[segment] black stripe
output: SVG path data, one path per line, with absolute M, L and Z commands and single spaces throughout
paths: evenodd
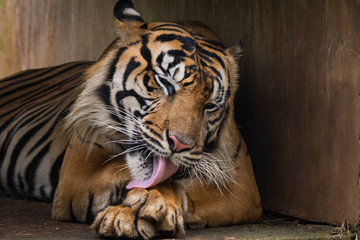
M 74 213 L 72 204 L 72 200 L 71 199 L 69 206 L 70 215 L 72 222 L 78 222 L 78 221 Z
M 97 90 L 97 94 L 106 106 L 112 106 L 111 101 L 111 96 L 110 87 L 108 85 L 104 84 L 100 86 Z
M 52 88 L 52 86 L 51 85 L 48 89 L 51 91 L 45 91 L 44 89 L 44 93 L 39 95 L 38 91 L 31 95 L 27 98 L 22 100 L 24 104 L 7 112 L 0 115 L 0 119 L 1 118 L 10 114 L 15 111 L 19 112 L 23 109 L 30 109 L 37 106 L 41 105 L 45 103 L 49 103 L 50 101 L 55 100 L 59 97 L 61 96 L 68 95 L 71 90 L 67 89 L 62 90 L 64 91 L 58 92 L 60 90 L 57 88 Z M 47 98 L 45 99 L 40 102 L 34 102 L 37 100 L 50 95 L 54 92 L 57 92 L 57 94 L 51 96 L 53 97 Z M 0 131 L 5 128 L 1 127 L 0 126 Z M 59 88 L 61 88 L 61 84 L 59 84 Z M 22 96 L 18 98 L 17 99 L 23 98 L 22 97 Z M 73 80 L 76 80 L 75 76 Z M 12 103 L 12 100 L 8 101 Z M 82 82 L 78 83 L 81 84 L 81 83 Z
M 203 41 L 208 43 L 208 44 L 223 48 L 224 50 L 225 46 L 222 43 L 217 41 L 208 39 L 201 35 L 194 35 L 197 40 Z
M 53 164 L 50 171 L 50 182 L 52 188 L 50 196 L 52 200 L 53 199 L 55 192 L 57 186 L 59 181 L 60 169 L 65 155 L 66 149 L 57 157 L 57 158 L 55 162 Z
M 40 192 L 41 196 L 40 200 L 50 203 L 51 203 L 51 199 L 49 197 L 46 193 L 45 190 L 45 186 L 41 186 L 40 188 Z
M 36 110 L 28 112 L 25 114 L 20 118 L 18 120 L 16 125 L 12 127 L 12 129 L 8 131 L 7 136 L 3 142 L 3 146 L 7 144 L 5 143 L 9 141 L 9 136 L 12 136 L 17 129 L 25 126 L 31 122 L 33 122 L 35 118 L 39 117 L 39 116 L 47 111 L 52 112 L 54 112 L 51 110 L 58 108 L 62 101 L 59 101 L 59 104 L 56 105 L 49 109 L 48 107 L 52 105 L 51 100 L 55 99 L 59 96 L 65 95 L 63 94 L 67 92 L 66 89 L 64 92 L 60 92 L 60 93 L 48 99 L 46 99 L 41 102 L 36 103 L 29 105 L 30 104 L 24 105 L 23 106 L 19 109 L 14 109 L 20 111 L 21 111 L 21 108 L 24 109 L 30 109 L 35 108 Z M 17 115 L 15 115 L 7 121 L 2 125 L 0 127 L 0 132 L 1 132 L 6 128 L 7 128 L 9 124 L 13 122 Z M 34 107 L 40 106 L 45 103 L 49 103 L 43 106 L 39 109 L 38 109 Z M 0 164 L 3 159 L 1 157 L 0 159 Z M 22 122 L 26 119 L 24 118 L 29 118 L 24 122 Z M 33 115 L 32 117 L 30 116 Z M 21 124 L 20 126 L 18 125 Z
M 162 64 L 165 53 L 163 52 L 161 52 L 157 57 L 156 59 L 157 65 L 163 73 L 164 74 L 166 74 L 166 70 L 162 67 Z
M 174 41 L 175 40 L 179 41 L 183 44 L 182 47 L 185 50 L 189 52 L 192 52 L 195 47 L 195 40 L 189 37 L 185 37 L 180 35 L 172 34 L 163 34 L 156 37 L 155 41 L 166 42 Z
M 189 78 L 197 69 L 197 65 L 188 65 L 190 66 L 186 66 L 186 70 L 184 78 L 185 79 Z
M 28 113 L 19 119 L 17 122 L 12 128 L 8 130 L 6 135 L 4 139 L 3 138 L 3 143 L 2 147 L 5 149 L 6 149 L 11 141 L 14 134 L 19 128 L 21 128 L 31 122 L 36 118 L 46 111 L 47 110 L 45 107 L 45 109 L 39 112 L 39 109 L 34 110 L 34 111 Z M 11 118 L 4 124 L 0 127 L 0 132 L 2 132 L 8 125 L 14 121 L 16 121 L 13 119 L 17 116 L 13 116 L 15 117 Z M 0 165 L 3 160 L 4 160 L 4 155 L 3 157 L 0 153 Z M 28 118 L 25 122 L 21 123 L 27 118 L 28 116 Z
M 163 148 L 159 141 L 158 141 L 152 137 L 147 134 L 148 133 L 143 132 L 143 134 L 144 138 L 149 139 L 147 140 L 153 143 L 153 144 L 158 146 L 162 148 Z
M 128 63 L 126 67 L 125 71 L 123 75 L 123 80 L 122 85 L 123 83 L 123 89 L 126 90 L 126 84 L 129 76 L 134 70 L 140 66 L 140 63 L 136 61 L 135 62 L 135 57 L 132 57 Z
M 11 155 L 10 163 L 8 167 L 7 176 L 7 184 L 9 188 L 13 188 L 14 186 L 14 176 L 16 164 L 20 154 L 21 153 L 23 148 L 36 133 L 40 131 L 40 129 L 44 126 L 50 121 L 53 116 L 50 116 L 50 117 L 41 122 L 34 127 L 32 128 L 23 135 L 18 142 L 15 147 Z
M 227 73 L 226 72 L 227 76 L 227 80 L 229 81 L 227 81 L 229 85 L 230 86 L 231 86 L 230 82 L 231 80 L 234 81 L 239 80 L 235 78 L 236 79 L 231 79 L 230 77 L 230 73 L 229 69 L 226 69 Z
M 157 56 L 156 61 L 159 66 L 161 66 L 161 64 L 162 64 L 165 53 L 163 52 L 162 52 Z
M 217 145 L 215 141 L 209 142 L 208 143 L 210 136 L 214 133 L 208 133 L 206 139 L 205 143 L 206 143 L 204 147 L 204 150 L 208 152 L 212 152 L 216 149 L 215 148 Z
M 89 202 L 86 214 L 86 218 L 85 222 L 89 224 L 92 223 L 95 217 L 92 211 L 93 206 L 94 196 L 91 192 L 88 197 L 89 201 Z
M 156 89 L 152 87 L 149 85 L 149 83 L 151 79 L 149 75 L 147 74 L 145 74 L 143 78 L 143 83 L 146 88 L 147 92 L 152 92 Z
M 149 113 L 152 113 L 154 109 L 158 106 L 159 100 L 160 99 L 152 99 L 150 105 L 145 105 L 147 106 L 143 107 L 143 110 Z M 147 115 L 146 113 L 145 115 Z
M 120 48 L 117 52 L 115 57 L 110 65 L 109 71 L 107 77 L 106 76 L 106 81 L 112 82 L 113 81 L 113 77 L 116 70 L 116 64 L 118 63 L 119 59 L 124 52 L 126 49 L 127 51 L 127 47 L 124 47 Z
M 145 125 L 146 129 L 148 130 L 153 134 L 159 138 L 162 139 L 162 135 L 157 132 L 149 126 L 147 125 Z
M 73 103 L 72 101 L 68 106 L 65 106 L 63 111 L 62 111 L 56 118 L 54 114 L 55 120 L 54 122 L 48 130 L 42 137 L 42 138 L 38 140 L 38 141 L 32 148 L 28 153 L 27 155 L 29 155 L 44 142 L 50 137 L 54 130 L 60 120 L 62 120 L 62 117 L 64 117 L 64 112 L 68 112 L 68 110 Z M 59 102 L 59 104 L 56 105 L 55 108 L 50 109 L 47 114 L 49 114 L 53 109 L 58 110 L 59 108 L 59 106 L 57 105 L 61 105 L 61 102 Z
M 25 194 L 25 184 L 21 175 L 22 174 L 18 174 L 18 179 L 20 192 L 23 194 Z
M 159 86 L 164 87 L 165 87 L 166 91 L 168 96 L 173 96 L 176 92 L 175 87 L 166 79 L 160 76 L 159 75 L 156 79 Z
M 12 81 L 13 80 L 17 80 L 17 78 L 19 78 L 30 75 L 35 72 L 37 72 L 40 70 L 38 69 L 30 69 L 32 70 L 28 70 L 22 71 L 21 72 L 14 74 L 16 75 L 12 75 L 8 77 L 6 77 L 2 79 L 0 79 L 0 81 L 2 84 L 6 82 Z M 2 89 L 4 88 L 0 88 L 0 90 Z M 9 83 L 8 87 L 10 85 Z
M 142 107 L 146 105 L 145 99 L 146 100 L 152 100 L 150 99 L 146 99 L 139 95 L 138 94 L 135 90 L 129 90 L 125 91 L 119 91 L 116 95 L 116 100 L 118 104 L 121 104 L 121 102 L 124 98 L 129 97 L 134 97 L 138 101 L 141 106 Z
M 209 121 L 210 126 L 211 125 L 214 125 L 216 123 L 221 120 L 221 118 L 224 116 L 224 112 L 226 111 L 222 110 L 219 114 L 219 116 L 215 119 L 211 121 Z
M 212 52 L 206 50 L 198 45 L 197 46 L 197 50 L 200 55 L 206 60 L 206 58 L 208 62 L 213 62 L 208 58 L 211 57 L 217 60 L 225 70 L 226 67 L 224 62 L 220 56 Z
M 27 167 L 25 174 L 25 179 L 28 186 L 28 188 L 27 193 L 32 196 L 35 190 L 35 185 L 36 173 L 40 164 L 44 158 L 47 153 L 48 153 L 52 142 L 50 141 L 45 145 L 33 159 L 29 165 Z
M 67 63 L 60 65 L 54 67 L 37 69 L 31 70 L 26 70 L 18 75 L 16 75 L 12 77 L 3 79 L 0 81 L 2 84 L 10 80 L 15 80 L 16 82 L 11 83 L 5 86 L 0 88 L 0 91 L 7 88 L 7 87 L 11 87 L 18 84 L 23 84 L 27 82 L 35 79 L 45 75 L 53 71 L 57 71 L 58 69 L 63 67 L 67 65 L 72 65 L 76 63 L 76 62 L 72 63 Z M 30 75 L 35 72 L 37 72 L 39 73 L 35 75 L 27 78 L 19 79 L 15 79 Z M 81 62 L 81 64 L 85 64 L 85 65 L 90 63 L 88 62 Z M 76 64 L 79 65 L 81 65 L 80 64 Z
M 77 67 L 84 64 L 82 63 L 74 65 L 72 65 L 72 66 L 55 73 L 45 78 L 37 80 L 36 82 L 33 82 L 26 84 L 20 86 L 15 89 L 9 91 L 5 93 L 2 93 L 2 97 L 7 97 L 5 96 L 11 95 L 20 91 L 23 90 L 33 87 L 37 85 L 55 77 L 59 75 L 69 71 Z M 9 103 L 15 100 L 13 99 L 9 101 L 1 105 L 0 104 L 0 108 L 5 106 Z
M 222 80 L 222 76 L 218 70 L 214 67 L 213 66 L 209 66 L 210 68 L 220 80 Z
M 238 158 L 241 148 L 241 139 L 236 149 L 235 156 L 234 154 L 233 160 L 236 160 Z
M 209 65 L 204 61 L 206 60 L 210 63 L 212 63 L 212 61 L 208 58 L 206 56 L 201 58 L 200 57 L 200 62 L 201 66 L 206 67 Z
M 231 89 L 229 88 L 227 91 L 226 89 L 225 100 L 226 101 L 230 98 L 231 94 Z
M 109 198 L 109 204 L 110 206 L 114 206 L 118 205 L 123 201 L 122 197 L 124 185 L 119 185 L 121 186 L 115 186 L 115 191 L 112 191 Z
M 213 45 L 211 44 L 205 43 L 201 43 L 201 46 L 203 46 L 211 49 L 215 51 L 217 51 L 221 53 L 223 53 L 224 46 Z
M 169 49 L 168 54 L 172 56 L 177 57 L 177 59 L 184 59 L 182 58 L 187 56 L 187 55 L 184 51 L 180 50 L 170 50 Z
M 43 135 L 31 149 L 28 153 L 27 155 L 29 155 L 37 148 L 43 143 L 47 140 L 49 139 L 55 128 L 60 120 L 62 120 L 58 115 L 56 118 L 54 114 L 53 116 L 55 119 L 54 123 L 52 124 L 50 128 L 48 128 L 47 132 L 44 134 Z M 66 109 L 70 106 L 68 106 L 64 109 Z M 59 115 L 61 115 L 60 113 Z
M 185 31 L 183 27 L 184 26 L 178 25 L 180 24 L 164 23 L 166 24 L 162 24 L 155 27 L 150 30 L 155 30 L 160 29 L 165 27 L 166 28 L 170 27 L 172 28 L 181 29 Z
M 67 78 L 56 84 L 53 84 L 46 88 L 41 89 L 37 89 L 37 90 L 32 92 L 32 95 L 27 96 L 27 97 L 22 100 L 23 103 L 27 103 L 30 101 L 34 102 L 35 100 L 43 98 L 45 96 L 51 96 L 50 93 L 58 93 L 60 89 L 61 90 L 64 90 L 60 92 L 63 94 L 58 94 L 54 96 L 60 96 L 65 95 L 70 92 L 74 91 L 77 87 L 81 85 L 83 81 L 82 82 L 79 78 L 83 75 L 83 71 L 82 71 L 78 73 L 68 78 Z M 68 83 L 67 89 L 63 89 L 65 88 Z M 54 99 L 54 97 L 51 98 Z
M 51 102 L 50 103 L 46 105 L 39 109 L 37 109 L 24 115 L 22 118 L 18 119 L 17 124 L 16 124 L 8 131 L 6 136 L 3 141 L 3 143 L 0 150 L 0 169 L 1 167 L 5 157 L 7 147 L 12 138 L 12 137 L 18 129 L 20 129 L 24 127 L 30 123 L 35 121 L 35 119 L 46 112 L 53 112 L 54 108 L 56 110 L 61 103 L 56 105 L 49 109 L 48 106 L 53 104 Z M 15 116 L 11 118 L 1 126 L 0 127 L 0 132 L 1 132 L 6 128 L 7 128 L 9 124 L 13 122 L 17 115 L 15 115 Z M 31 109 L 31 106 L 26 106 L 26 105 L 22 107 L 25 108 Z M 42 101 L 44 102 L 37 103 L 37 105 L 40 105 L 47 100 Z M 65 112 L 69 109 L 64 109 L 66 110 L 62 112 Z M 58 94 L 62 96 L 63 93 Z M 26 121 L 25 118 L 29 118 Z
M 111 94 L 110 87 L 107 85 L 105 84 L 101 86 L 97 89 L 97 94 L 102 101 L 105 105 L 106 107 L 110 107 L 112 106 L 111 101 Z M 109 112 L 110 117 L 116 122 L 122 123 L 120 122 L 122 122 L 120 118 L 116 115 L 114 114 L 110 114 Z
M 148 28 L 148 24 L 144 23 L 146 24 L 141 25 L 140 28 L 143 29 L 147 29 Z
M 189 86 L 194 84 L 196 79 L 194 76 L 193 79 L 191 81 L 183 83 L 183 87 Z
M 145 70 L 151 71 L 152 69 L 153 71 L 152 62 L 152 56 L 151 52 L 147 46 L 148 42 L 148 35 L 144 35 L 146 36 L 143 36 L 142 45 L 140 52 L 142 56 L 147 62 L 147 66 Z

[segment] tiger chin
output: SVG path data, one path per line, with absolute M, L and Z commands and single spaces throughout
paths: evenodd
M 30 70 L 0 81 L 2 87 L 11 82 L 28 86 L 20 88 L 20 93 L 7 110 L 7 118 L 1 120 L 1 180 L 1 188 L 11 194 L 31 197 L 42 200 L 53 199 L 52 218 L 56 220 L 84 222 L 90 223 L 97 234 L 107 237 L 147 238 L 184 234 L 186 228 L 213 227 L 255 222 L 261 217 L 262 209 L 260 199 L 247 149 L 234 120 L 234 98 L 237 88 L 238 61 L 242 54 L 242 48 L 238 45 L 226 49 L 215 33 L 199 22 L 160 22 L 146 23 L 135 9 L 131 1 L 124 0 L 117 3 L 114 9 L 117 37 L 97 62 L 72 63 L 46 69 Z M 25 85 L 28 80 L 48 94 L 38 93 L 31 98 L 32 105 L 22 104 L 24 97 L 31 97 L 32 85 Z M 42 119 L 43 112 L 53 115 L 30 136 L 29 144 L 23 139 Z M 1 101 L 10 102 L 14 93 L 10 93 Z M 15 153 L 16 148 L 22 142 L 24 146 L 19 154 Z

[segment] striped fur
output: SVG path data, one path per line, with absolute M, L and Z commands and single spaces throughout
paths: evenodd
M 52 218 L 92 223 L 95 218 L 93 227 L 100 235 L 147 238 L 156 236 L 161 232 L 180 233 L 184 231 L 185 222 L 188 227 L 220 226 L 255 221 L 261 214 L 261 206 L 249 156 L 234 119 L 234 96 L 237 89 L 238 61 L 242 54 L 242 48 L 238 45 L 226 49 L 215 33 L 199 22 L 165 22 L 145 23 L 130 0 L 118 1 L 114 9 L 118 37 L 106 50 L 97 62 L 75 62 L 49 68 L 24 71 L 4 79 L 0 80 L 0 190 L 13 195 L 53 202 Z M 175 164 L 179 169 L 172 179 L 146 190 L 128 190 L 124 188 L 132 178 L 142 182 L 152 175 L 154 157 L 160 157 Z M 130 232 L 122 232 L 120 224 L 113 222 L 117 218 L 135 225 L 126 227 Z M 168 209 L 159 216 L 156 210 L 148 211 L 150 215 L 142 215 L 154 206 L 162 206 L 157 210 Z M 176 151 L 175 144 L 179 144 L 185 148 Z M 136 207 L 139 202 L 143 203 L 140 210 Z
M 82 82 L 83 71 L 93 63 L 75 62 L 51 68 L 23 71 L 0 81 L 0 93 L 1 98 L 0 107 L 1 111 L 0 118 L 0 185 L 7 192 L 24 197 L 46 200 L 51 201 L 58 181 L 59 171 L 69 139 L 66 135 L 61 134 L 64 122 L 64 118 L 79 93 L 79 87 Z

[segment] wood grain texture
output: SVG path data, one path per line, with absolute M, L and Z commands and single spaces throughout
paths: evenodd
M 114 22 L 112 13 L 115 0 L 92 1 L 82 0 L 9 0 L 1 0 L 0 5 L 0 78 L 23 69 L 43 67 L 79 60 L 96 60 L 109 43 L 115 38 L 114 30 Z
M 240 27 L 245 34 L 243 39 L 246 51 L 240 92 L 242 108 L 238 113 L 243 117 L 243 123 L 251 150 L 264 207 L 274 211 L 316 221 L 340 224 L 345 221 L 355 224 L 359 221 L 360 210 L 359 179 L 360 154 L 359 141 L 359 102 L 360 60 L 359 56 L 360 42 L 360 6 L 359 1 L 258 1 L 250 2 L 248 10 L 242 10 L 240 15 L 246 15 L 248 21 Z
M 242 39 L 245 49 L 239 95 L 237 99 L 237 112 L 252 155 L 256 175 L 264 207 L 271 210 L 315 221 L 339 224 L 346 220 L 352 223 L 358 222 L 360 214 L 359 172 L 360 166 L 360 148 L 359 144 L 360 126 L 359 94 L 360 90 L 360 0 L 302 0 L 294 1 L 272 0 L 267 1 L 257 0 L 134 0 L 135 5 L 146 21 L 175 19 L 203 21 L 217 32 L 227 47 Z M 112 10 L 115 0 L 94 1 L 90 0 L 1 0 L 0 5 L 0 77 L 25 68 L 40 67 L 76 60 L 95 60 L 114 37 Z

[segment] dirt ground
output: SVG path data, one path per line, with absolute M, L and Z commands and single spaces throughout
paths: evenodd
M 43 203 L 32 201 L 15 199 L 7 197 L 0 196 L 0 240 L 37 239 L 96 239 L 100 238 L 90 229 L 88 225 L 84 224 L 64 222 L 60 222 L 51 220 L 51 204 Z M 267 217 L 257 224 L 204 229 L 200 230 L 188 230 L 185 236 L 178 236 L 178 239 L 224 239 L 228 240 L 239 239 L 349 239 L 349 234 L 345 231 L 341 231 L 340 228 L 326 225 L 308 224 L 300 224 L 297 220 L 291 221 L 281 218 L 271 218 Z

